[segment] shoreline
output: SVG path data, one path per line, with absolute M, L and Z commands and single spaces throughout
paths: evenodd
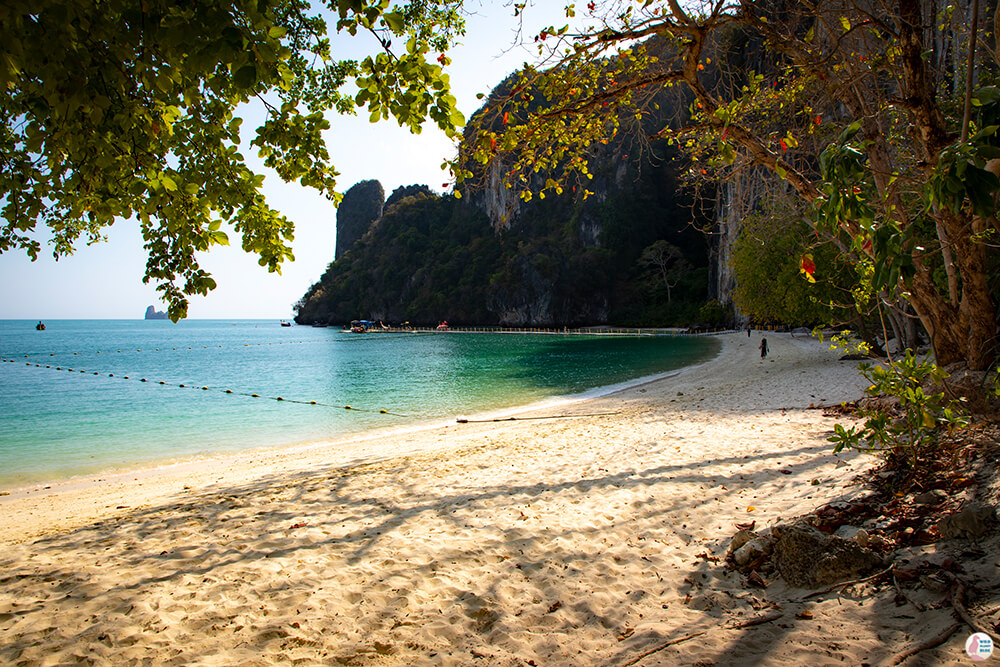
M 0 503 L 7 497 L 69 484 L 78 485 L 93 480 L 123 477 L 161 468 L 192 465 L 205 461 L 261 451 L 291 451 L 328 446 L 333 443 L 359 440 L 443 426 L 458 417 L 478 419 L 495 414 L 506 415 L 618 391 L 634 384 L 678 371 L 674 369 L 650 376 L 630 379 L 567 394 L 544 397 L 526 395 L 486 397 L 489 402 L 471 412 L 461 413 L 459 404 L 429 411 L 417 416 L 390 415 L 377 422 L 368 417 L 367 423 L 326 423 L 308 429 L 288 430 L 280 434 L 270 433 L 255 444 L 252 436 L 246 436 L 242 427 L 231 429 L 213 440 L 211 434 L 197 446 L 159 447 L 153 441 L 146 447 L 142 432 L 119 433 L 123 451 L 134 451 L 134 456 L 120 456 L 96 435 L 92 450 L 63 459 L 54 451 L 44 450 L 39 460 L 51 462 L 48 466 L 16 465 L 33 459 L 16 459 L 11 452 L 13 469 L 0 475 Z M 180 386 L 196 387 L 206 383 L 200 379 Z M 708 355 L 717 354 L 722 345 L 713 345 Z M 371 407 L 361 406 L 360 412 L 378 412 Z M 303 402 L 293 396 L 291 403 Z M 133 380 L 143 373 L 133 373 Z M 209 382 L 214 390 L 220 388 Z M 156 385 L 155 378 L 148 386 Z
M 676 369 L 592 388 L 575 394 L 553 396 L 528 403 L 506 407 L 486 408 L 478 412 L 423 419 L 404 425 L 391 425 L 371 427 L 364 430 L 320 440 L 310 440 L 244 449 L 226 450 L 158 459 L 115 467 L 42 478 L 34 481 L 14 482 L 0 481 L 0 509 L 7 501 L 35 493 L 78 488 L 101 483 L 139 477 L 158 477 L 163 471 L 193 469 L 203 465 L 251 456 L 271 454 L 294 454 L 344 445 L 349 446 L 372 440 L 422 432 L 446 427 L 464 419 L 466 422 L 495 421 L 523 413 L 552 409 L 586 400 L 608 396 L 634 387 L 674 376 L 700 367 L 722 354 L 723 347 L 721 343 L 715 357 Z M 389 455 L 405 455 L 407 452 L 395 452 Z
M 858 492 L 857 475 L 871 468 L 874 458 L 848 450 L 835 455 L 827 439 L 836 421 L 815 408 L 858 398 L 865 383 L 853 362 L 841 361 L 821 342 L 768 333 L 771 354 L 762 361 L 756 348 L 760 335 L 725 334 L 721 355 L 693 369 L 562 407 L 559 420 L 543 409 L 524 410 L 515 421 L 456 423 L 336 450 L 332 446 L 279 455 L 250 453 L 186 470 L 75 489 L 51 490 L 2 503 L 7 525 L 0 527 L 0 662 L 16 665 L 62 662 L 265 665 L 295 661 L 312 664 L 519 666 L 523 665 L 826 664 L 878 664 L 951 621 L 947 610 L 896 619 L 891 594 L 817 598 L 802 617 L 802 592 L 779 581 L 755 590 L 721 564 L 736 523 L 755 520 L 758 530 Z M 964 635 L 923 655 L 937 664 L 962 664 Z M 742 625 L 776 609 L 783 622 Z M 698 641 L 663 644 L 701 630 Z
M 102 508 L 98 504 L 106 495 L 126 498 L 112 507 L 117 510 L 149 504 L 178 491 L 187 492 L 238 478 L 242 481 L 269 474 L 275 467 L 285 472 L 319 465 L 348 468 L 462 446 L 451 441 L 481 435 L 472 431 L 494 428 L 512 427 L 523 422 L 515 418 L 540 419 L 542 413 L 556 408 L 587 407 L 586 413 L 605 412 L 619 404 L 640 400 L 647 387 L 662 387 L 671 380 L 688 384 L 717 380 L 717 365 L 734 365 L 738 346 L 744 343 L 742 334 L 720 334 L 720 347 L 715 357 L 694 365 L 603 387 L 567 397 L 555 397 L 525 405 L 486 411 L 447 420 L 435 419 L 405 426 L 387 426 L 325 440 L 257 448 L 193 457 L 59 479 L 13 488 L 0 489 L 0 510 L 14 517 L 26 511 L 37 518 L 39 511 L 37 503 L 43 501 L 51 510 L 42 514 L 60 528 L 68 528 L 86 519 L 100 519 L 114 514 L 110 504 Z M 9 541 L 16 532 L 17 520 L 0 527 L 0 544 Z M 827 346 L 809 338 L 806 343 L 815 348 Z M 851 367 L 850 376 L 857 376 L 854 363 L 836 362 Z M 786 334 L 771 334 L 772 340 L 779 335 L 791 341 L 797 340 Z M 438 443 L 432 442 L 435 433 L 447 438 Z M 383 444 L 388 438 L 406 445 Z M 62 516 L 56 514 L 68 506 L 73 507 Z

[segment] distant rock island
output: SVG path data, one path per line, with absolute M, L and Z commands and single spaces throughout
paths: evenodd
M 149 320 L 164 320 L 168 319 L 168 314 L 164 311 L 157 311 L 152 304 L 146 309 L 144 319 Z

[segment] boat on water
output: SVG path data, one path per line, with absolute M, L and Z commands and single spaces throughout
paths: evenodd
M 439 331 L 446 331 L 450 330 L 450 328 L 446 320 L 439 323 L 439 325 L 435 328 Z
M 280 326 L 285 327 L 290 327 L 291 325 L 291 323 L 287 321 L 283 320 L 280 321 Z
M 365 333 L 375 328 L 375 323 L 368 320 L 353 320 L 350 324 L 350 332 L 355 333 Z
M 45 324 L 40 321 L 36 324 L 35 329 L 39 331 L 45 330 L 46 328 Z

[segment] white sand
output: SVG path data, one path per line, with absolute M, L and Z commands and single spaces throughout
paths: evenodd
M 852 363 L 841 362 L 820 342 L 769 333 L 770 357 L 761 361 L 757 348 L 760 336 L 726 335 L 720 357 L 693 370 L 606 396 L 520 416 L 581 415 L 570 418 L 460 424 L 282 452 L 264 451 L 18 492 L 0 499 L 0 664 L 217 665 L 324 664 L 369 665 L 879 664 L 951 623 L 948 610 L 923 614 L 857 587 L 805 603 L 779 580 L 765 590 L 747 589 L 739 574 L 725 572 L 720 561 L 738 522 L 756 519 L 758 528 L 803 513 L 857 490 L 851 480 L 873 461 L 852 452 L 834 456 L 828 438 L 834 421 L 810 406 L 857 399 L 863 382 Z M 942 647 L 920 656 L 937 664 L 965 663 L 961 632 Z M 777 619 L 747 628 L 734 625 L 770 613 Z M 664 649 L 665 642 L 704 630 L 705 634 Z M 814 618 L 795 618 L 805 608 Z

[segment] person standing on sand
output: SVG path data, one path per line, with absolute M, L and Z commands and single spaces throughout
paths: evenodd
M 762 359 L 766 358 L 768 351 L 768 346 L 767 342 L 766 337 L 763 337 L 760 344 L 759 348 L 761 352 L 761 357 Z

